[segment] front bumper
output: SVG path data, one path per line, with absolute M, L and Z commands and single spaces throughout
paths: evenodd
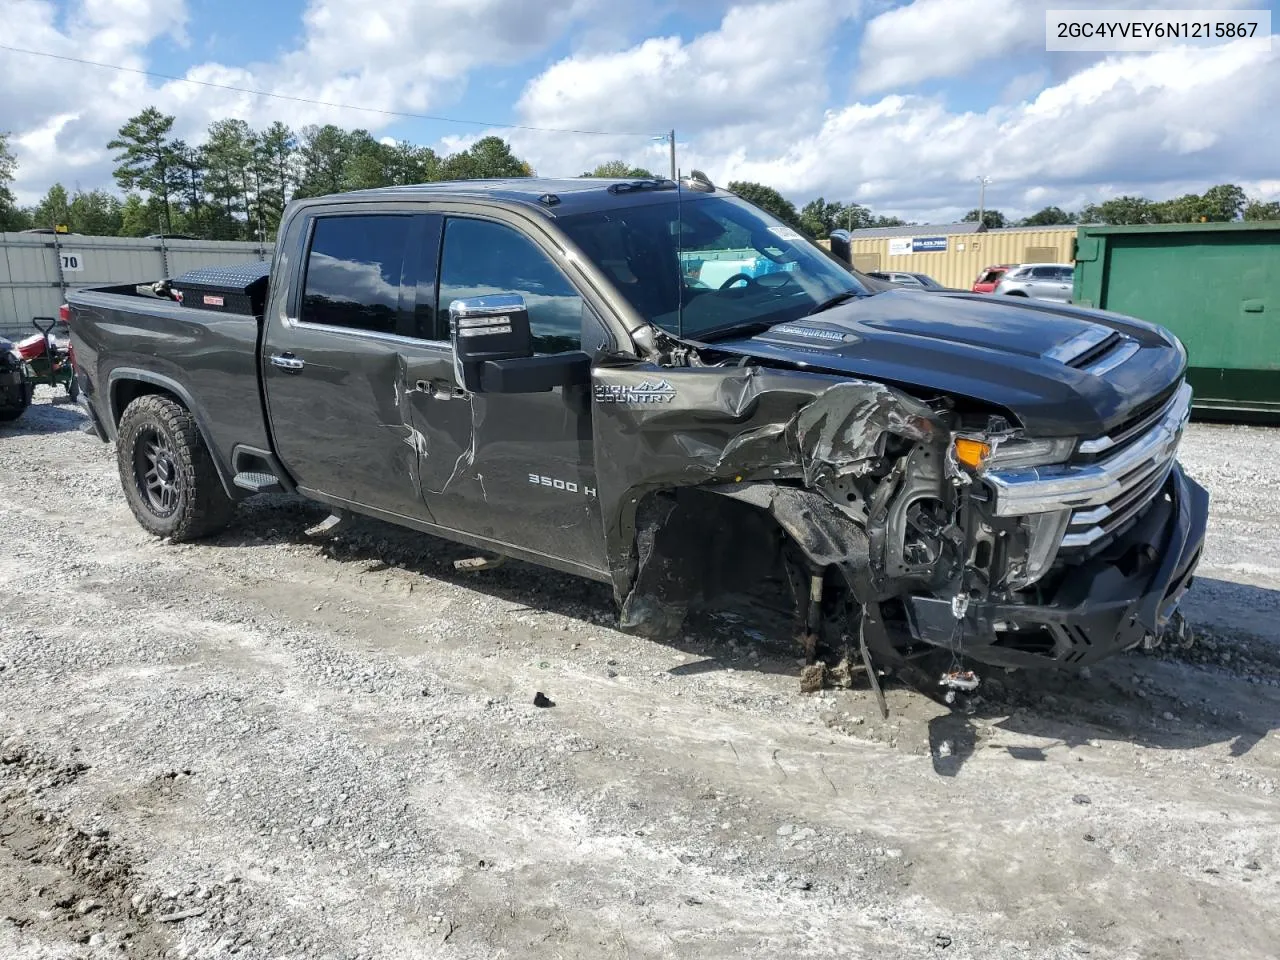
M 906 599 L 908 624 L 915 639 L 958 652 L 977 661 L 1003 666 L 1085 665 L 1129 648 L 1164 629 L 1191 581 L 1202 550 L 1208 514 L 1208 494 L 1175 463 L 1155 500 L 1134 528 L 1097 556 L 1065 571 L 1050 591 L 1043 583 L 1025 593 L 1038 595 L 1035 603 L 970 602 L 960 622 L 953 617 L 950 598 L 912 597 Z

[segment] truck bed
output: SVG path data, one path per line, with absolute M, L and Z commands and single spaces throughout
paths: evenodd
M 69 298 L 70 324 L 78 338 L 77 363 L 84 375 L 86 393 L 109 399 L 110 422 L 101 425 L 113 437 L 116 422 L 142 382 L 173 393 L 192 410 L 219 465 L 231 464 L 234 445 L 270 446 L 259 382 L 259 319 L 253 315 L 192 308 L 173 301 L 142 295 L 135 284 L 75 291 Z

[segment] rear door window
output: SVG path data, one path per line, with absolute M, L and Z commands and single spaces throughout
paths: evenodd
M 373 215 L 318 217 L 314 225 L 298 319 L 303 322 L 385 334 L 397 334 L 401 313 L 401 297 L 407 253 L 414 224 L 412 215 Z

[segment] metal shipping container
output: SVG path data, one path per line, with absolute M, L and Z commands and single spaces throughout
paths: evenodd
M 69 289 L 153 281 L 201 267 L 232 264 L 271 258 L 274 245 L 249 242 L 102 237 L 63 234 L 0 233 L 0 336 L 24 336 L 32 331 L 31 321 L 34 316 L 56 317 Z
M 1027 262 L 1071 263 L 1076 226 L 1012 228 L 975 232 L 975 224 L 954 224 L 943 226 L 919 226 L 899 228 L 874 228 L 850 232 L 854 267 L 863 271 L 903 271 L 925 273 L 947 287 L 969 291 L 983 268 L 994 265 Z
M 1178 336 L 1187 348 L 1197 408 L 1276 418 L 1280 416 L 1280 222 L 1260 222 L 1082 227 L 1078 230 L 1074 298 L 1078 304 L 1103 308 L 1161 324 Z

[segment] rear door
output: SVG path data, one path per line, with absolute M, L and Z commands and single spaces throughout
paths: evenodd
M 1029 295 L 1038 298 L 1053 299 L 1056 293 L 1056 268 L 1045 266 L 1037 266 L 1030 269 Z
M 272 316 L 264 341 L 263 379 L 276 450 L 302 491 L 335 505 L 351 504 L 398 516 L 430 520 L 421 496 L 419 472 L 420 439 L 415 431 L 408 394 L 417 389 L 417 367 L 438 358 L 441 349 L 417 336 L 422 317 L 416 303 L 419 284 L 434 291 L 434 269 L 441 221 L 438 216 L 399 209 L 344 205 L 308 211 L 298 252 L 299 264 L 283 316 Z
M 1070 302 L 1072 297 L 1074 277 L 1074 270 L 1070 267 L 1055 267 L 1056 279 L 1054 298 L 1063 302 Z

